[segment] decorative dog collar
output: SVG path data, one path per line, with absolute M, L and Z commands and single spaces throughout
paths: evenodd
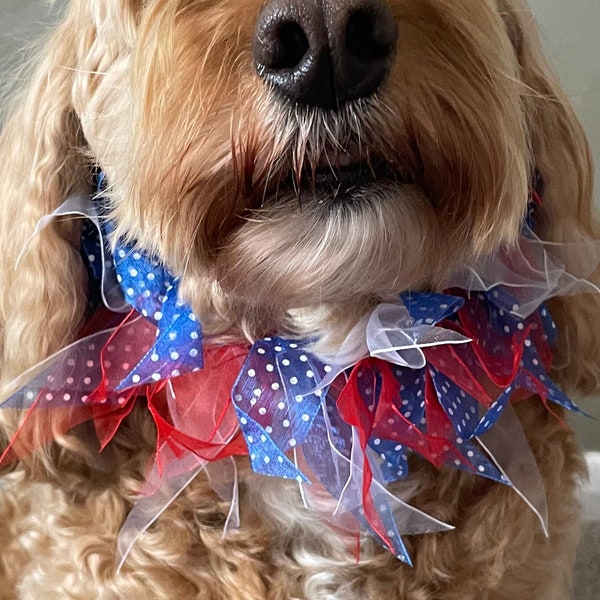
M 95 205 L 87 198 L 71 198 L 59 209 L 41 221 L 38 230 L 56 215 L 82 215 L 88 218 L 81 246 L 99 297 L 110 312 L 87 328 L 89 334 L 23 375 L 19 381 L 29 381 L 1 406 L 26 410 L 26 418 L 1 459 L 13 457 L 51 439 L 41 436 L 44 409 L 62 415 L 63 432 L 86 420 L 93 420 L 102 448 L 108 444 L 139 398 L 145 398 L 158 430 L 155 462 L 141 496 L 126 521 L 118 543 L 122 561 L 137 538 L 199 472 L 206 470 L 218 492 L 232 498 L 229 526 L 238 524 L 234 455 L 248 455 L 254 472 L 298 481 L 306 504 L 323 513 L 325 520 L 355 533 L 364 528 L 402 561 L 411 562 L 400 535 L 444 530 L 451 527 L 413 508 L 387 491 L 388 484 L 407 477 L 411 453 L 436 465 L 465 470 L 515 488 L 547 527 L 542 478 L 510 404 L 534 395 L 570 410 L 578 410 L 547 376 L 556 329 L 542 301 L 554 295 L 587 290 L 590 284 L 574 277 L 549 257 L 546 247 L 525 226 L 518 249 L 487 260 L 455 277 L 459 287 L 444 293 L 404 293 L 396 303 L 379 305 L 356 325 L 335 357 L 313 355 L 307 341 L 268 337 L 252 344 L 221 346 L 202 339 L 201 323 L 178 295 L 178 281 L 157 261 L 117 241 L 112 257 L 105 240 L 111 224 L 98 218 Z M 227 477 L 219 479 L 211 465 L 217 462 Z M 527 463 L 526 478 L 513 465 Z M 331 500 L 324 504 L 315 500 L 324 493 Z

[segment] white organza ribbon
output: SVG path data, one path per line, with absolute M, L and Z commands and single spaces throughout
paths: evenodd
M 582 293 L 600 293 L 600 289 L 588 280 L 600 264 L 600 240 L 584 240 L 567 243 L 546 242 L 539 239 L 532 230 L 526 227 L 520 237 L 516 246 L 482 259 L 474 264 L 456 272 L 448 282 L 448 287 L 456 287 L 471 291 L 488 291 L 494 288 L 505 288 L 515 300 L 503 307 L 515 314 L 525 318 L 532 314 L 542 303 L 553 297 L 566 296 Z M 495 293 L 496 301 L 500 303 L 503 298 Z
M 33 233 L 24 246 L 16 262 L 15 269 L 17 269 L 24 255 L 27 251 L 33 239 L 56 218 L 63 217 L 79 217 L 88 219 L 98 231 L 100 242 L 100 255 L 102 263 L 100 291 L 104 305 L 109 309 L 115 312 L 129 312 L 132 308 L 125 300 L 115 274 L 112 264 L 112 259 L 105 246 L 100 220 L 96 209 L 89 195 L 75 194 L 70 196 L 53 212 L 40 218 Z
M 377 306 L 370 315 L 366 328 L 366 343 L 369 355 L 403 367 L 418 369 L 425 367 L 426 359 L 422 349 L 440 345 L 469 343 L 470 339 L 452 330 L 424 324 L 416 324 L 404 305 L 383 303 Z
M 363 511 L 363 487 L 365 464 L 367 460 L 373 477 L 369 491 L 380 517 L 386 521 L 388 535 L 401 547 L 403 542 L 395 536 L 414 535 L 452 530 L 454 527 L 435 518 L 412 506 L 389 491 L 380 468 L 377 455 L 368 448 L 366 455 L 362 449 L 356 428 L 352 428 L 350 457 L 338 449 L 335 441 L 336 434 L 330 420 L 326 404 L 323 401 L 322 410 L 328 443 L 321 446 L 322 458 L 321 467 L 327 473 L 325 477 L 329 483 L 339 490 L 338 494 L 325 493 L 317 486 L 299 483 L 303 499 L 308 508 L 315 511 L 341 531 L 345 531 L 353 535 L 357 533 L 356 515 Z M 410 564 L 410 557 L 406 554 L 397 557 Z
M 420 369 L 426 365 L 426 359 L 422 349 L 441 345 L 470 343 L 471 339 L 451 330 L 431 325 L 417 324 L 403 303 L 382 303 L 358 321 L 349 333 L 334 356 L 319 356 L 321 360 L 331 368 L 319 383 L 316 389 L 323 389 L 330 385 L 340 374 L 366 357 L 372 356 L 405 368 Z
M 509 481 L 513 489 L 524 501 L 536 515 L 547 538 L 548 534 L 548 511 L 545 484 L 521 424 L 511 404 L 505 407 L 495 425 L 482 436 L 476 439 L 502 473 Z
M 223 530 L 223 538 L 232 529 L 238 529 L 240 525 L 238 472 L 235 460 L 231 457 L 214 462 L 208 462 L 189 451 L 181 456 L 176 456 L 178 475 L 161 473 L 156 462 L 147 477 L 143 488 L 132 509 L 129 513 L 119 533 L 117 544 L 117 554 L 118 558 L 117 573 L 120 571 L 138 539 L 148 530 L 200 473 L 205 472 L 211 487 L 224 502 L 228 502 L 230 507 Z M 169 452 L 169 448 L 163 448 L 162 452 Z M 171 463 L 176 458 L 171 457 Z

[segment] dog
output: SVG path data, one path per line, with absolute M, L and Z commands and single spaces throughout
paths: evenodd
M 588 268 L 579 279 L 599 280 L 590 249 L 599 235 L 592 211 L 592 165 L 585 136 L 561 87 L 544 60 L 530 10 L 519 0 L 120 0 L 71 0 L 31 71 L 28 85 L 16 96 L 0 139 L 0 375 L 3 462 L 0 502 L 0 598 L 313 599 L 567 599 L 570 595 L 572 566 L 578 539 L 578 486 L 586 470 L 572 432 L 561 422 L 565 410 L 530 391 L 513 404 L 546 494 L 548 536 L 543 532 L 543 501 L 534 511 L 505 483 L 412 456 L 408 478 L 395 477 L 388 490 L 427 517 L 425 526 L 403 528 L 404 563 L 380 526 L 384 517 L 366 514 L 377 473 L 372 459 L 362 461 L 363 518 L 324 524 L 311 486 L 258 473 L 242 418 L 207 462 L 228 455 L 179 489 L 137 532 L 118 569 L 118 534 L 136 504 L 156 452 L 158 422 L 147 409 L 162 405 L 168 385 L 153 398 L 136 391 L 100 451 L 91 421 L 35 408 L 18 411 L 9 399 L 52 358 L 81 339 L 92 318 L 88 272 L 81 250 L 83 219 L 60 215 L 44 227 L 37 225 L 70 197 L 103 198 L 99 223 L 110 222 L 106 245 L 151 258 L 173 275 L 179 298 L 201 322 L 210 406 L 226 376 L 210 378 L 211 348 L 245 348 L 231 358 L 238 367 L 267 339 L 306 340 L 312 356 L 339 357 L 357 323 L 386 301 L 397 311 L 400 293 L 408 307 L 416 294 L 445 293 L 455 272 L 517 248 L 537 174 L 536 204 L 531 224 L 542 248 L 570 248 L 571 263 Z M 594 326 L 600 316 L 600 296 L 585 287 L 576 295 L 548 294 L 548 307 L 558 331 L 549 372 L 563 390 L 591 393 L 600 389 L 600 350 Z M 231 526 L 232 504 L 217 482 L 222 472 L 238 471 L 240 527 Z M 304 471 L 289 437 L 286 446 L 263 458 Z M 365 364 L 382 378 L 385 365 L 373 360 Z M 461 333 L 446 320 L 437 324 L 450 336 Z M 475 292 L 469 288 L 461 301 L 472 307 Z M 355 435 L 355 451 L 371 452 Z M 312 450 L 306 433 L 304 459 Z

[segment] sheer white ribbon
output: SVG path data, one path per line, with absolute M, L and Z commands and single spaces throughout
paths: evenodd
M 54 212 L 44 216 L 39 220 L 33 233 L 22 249 L 15 265 L 15 269 L 17 269 L 24 255 L 27 251 L 33 239 L 56 218 L 63 217 L 79 217 L 88 219 L 98 231 L 100 242 L 100 254 L 102 265 L 101 286 L 100 291 L 104 305 L 110 310 L 117 312 L 130 312 L 131 306 L 125 301 L 112 266 L 112 259 L 106 248 L 97 210 L 88 195 L 80 194 L 70 195 Z
M 423 349 L 440 345 L 468 343 L 472 340 L 452 330 L 434 326 L 417 324 L 411 316 L 404 304 L 400 303 L 383 303 L 377 306 L 353 327 L 334 356 L 320 355 L 321 360 L 330 367 L 316 389 L 321 390 L 327 387 L 343 372 L 368 356 L 375 357 L 402 367 L 421 369 L 427 364 Z
M 448 286 L 473 291 L 488 291 L 498 287 L 505 288 L 515 299 L 508 304 L 502 307 L 517 315 L 525 318 L 531 314 L 545 301 L 556 296 L 567 296 L 583 293 L 600 293 L 600 288 L 586 279 L 596 270 L 600 262 L 600 240 L 582 240 L 569 243 L 556 243 L 543 241 L 530 229 L 526 227 L 515 247 L 496 253 L 458 271 L 449 279 Z M 498 293 L 494 293 L 497 302 L 502 303 L 502 296 Z

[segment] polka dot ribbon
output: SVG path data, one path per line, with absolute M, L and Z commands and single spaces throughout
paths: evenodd
M 364 458 L 360 464 L 362 497 L 352 511 L 378 539 L 397 555 L 407 559 L 395 528 L 384 523 L 385 512 L 377 509 L 372 496 L 373 475 L 372 464 L 376 464 L 380 480 L 386 484 L 408 476 L 408 457 L 412 452 L 439 467 L 444 465 L 467 471 L 512 486 L 510 465 L 498 465 L 478 442 L 497 422 L 510 401 L 538 394 L 544 402 L 554 402 L 570 410 L 579 410 L 551 381 L 546 372 L 551 360 L 550 346 L 556 330 L 545 306 L 524 320 L 494 304 L 495 290 L 470 296 L 457 290 L 451 294 L 415 293 L 401 297 L 411 317 L 406 332 L 423 326 L 460 335 L 419 347 L 426 361 L 423 367 L 400 366 L 407 356 L 392 361 L 379 359 L 377 351 L 342 370 L 315 357 L 300 343 L 270 337 L 254 343 L 231 392 L 255 472 L 305 482 L 315 479 L 335 496 L 341 491 L 331 479 L 333 471 L 323 468 L 324 440 L 316 441 L 314 431 L 326 432 L 326 447 L 333 454 L 344 455 L 349 462 L 357 442 Z M 289 451 L 300 448 L 307 472 L 289 458 Z M 324 409 L 328 418 L 337 417 L 338 427 L 326 427 L 322 421 Z M 529 456 L 531 469 L 536 470 L 534 459 Z M 537 513 L 544 514 L 546 509 L 541 505 Z M 320 448 L 317 455 L 310 448 Z
M 113 262 L 116 279 L 120 286 L 125 300 L 133 309 L 156 327 L 156 340 L 132 370 L 117 386 L 117 390 L 123 390 L 135 386 L 161 381 L 187 373 L 199 371 L 203 366 L 202 341 L 202 326 L 189 306 L 179 298 L 179 280 L 171 275 L 161 262 L 150 256 L 141 253 L 131 246 L 117 241 L 114 249 Z M 103 219 L 101 236 L 105 240 L 113 231 L 112 222 Z M 99 245 L 100 251 L 105 247 L 104 243 Z
M 322 390 L 316 389 L 317 383 L 331 367 L 321 362 L 296 342 L 274 337 L 257 341 L 252 347 L 232 391 L 236 409 L 244 436 L 247 442 L 253 469 L 259 473 L 307 482 L 307 478 L 286 456 L 289 451 L 304 443 L 307 434 L 321 406 Z

